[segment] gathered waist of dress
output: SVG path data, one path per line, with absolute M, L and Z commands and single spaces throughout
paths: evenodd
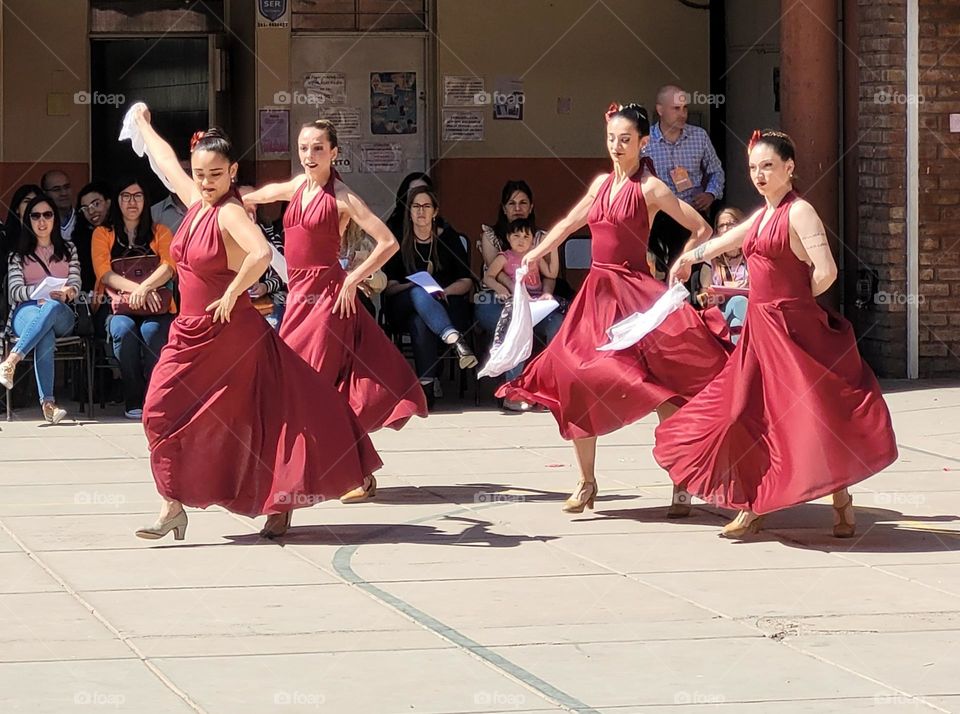
M 644 261 L 638 265 L 634 261 L 611 262 L 591 261 L 590 270 L 596 269 L 607 270 L 611 270 L 618 272 L 640 273 L 652 277 L 650 273 L 648 264 Z
M 207 311 L 207 307 L 214 302 L 222 297 L 222 293 L 201 301 L 190 300 L 187 296 L 181 295 L 182 302 L 176 318 L 187 318 L 193 320 L 205 317 L 212 318 L 214 310 Z M 248 293 L 244 291 L 238 297 L 235 303 L 233 310 L 235 312 L 240 309 L 253 306 Z

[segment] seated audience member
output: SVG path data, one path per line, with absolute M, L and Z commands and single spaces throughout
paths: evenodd
M 134 420 L 142 418 L 143 401 L 152 371 L 167 340 L 168 332 L 176 310 L 168 284 L 176 276 L 175 265 L 170 255 L 171 233 L 165 225 L 153 223 L 150 211 L 146 210 L 147 196 L 145 187 L 136 180 L 122 181 L 114 199 L 109 220 L 94 230 L 91 249 L 97 281 L 95 288 L 96 302 L 103 302 L 99 310 L 105 317 L 106 332 L 112 345 L 114 355 L 119 363 L 123 389 L 125 416 Z M 141 258 L 154 270 L 139 283 L 119 273 L 125 260 Z M 130 309 L 115 309 L 114 303 L 118 303 L 124 298 Z
M 0 364 L 0 384 L 9 389 L 13 388 L 16 366 L 33 351 L 34 370 L 44 419 L 51 424 L 58 424 L 68 413 L 56 404 L 54 393 L 56 338 L 72 335 L 77 317 L 69 304 L 78 296 L 81 288 L 80 267 L 75 246 L 63 238 L 59 229 L 59 213 L 53 201 L 45 194 L 38 194 L 28 203 L 24 212 L 17 245 L 12 248 L 8 261 L 8 295 L 11 311 L 6 330 L 18 339 L 10 354 Z M 67 281 L 61 287 L 48 291 L 47 296 L 33 299 L 34 290 L 48 278 Z

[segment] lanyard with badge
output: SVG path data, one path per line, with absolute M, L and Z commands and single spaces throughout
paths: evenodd
M 667 142 L 670 147 L 672 163 L 676 166 L 670 172 L 671 179 L 673 182 L 678 193 L 684 192 L 693 188 L 693 184 L 685 167 L 676 164 L 676 152 L 677 144 L 684 138 L 682 133 L 680 138 L 676 144 Z

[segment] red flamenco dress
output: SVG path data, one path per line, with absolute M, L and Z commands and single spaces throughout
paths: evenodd
M 897 448 L 888 410 L 873 372 L 861 359 L 851 325 L 839 315 L 823 309 L 811 295 L 811 268 L 796 257 L 789 244 L 789 209 L 797 194 L 790 192 L 781 202 L 761 232 L 759 216 L 745 239 L 743 250 L 748 262 L 751 287 L 746 320 L 739 342 L 722 373 L 702 392 L 657 429 L 654 456 L 677 485 L 717 505 L 764 514 L 828 495 L 858 482 L 885 468 L 897 458 Z
M 415 374 L 403 356 L 367 311 L 361 308 L 346 320 L 332 311 L 346 274 L 338 259 L 340 247 L 340 222 L 334 187 L 337 172 L 332 172 L 329 181 L 303 209 L 302 196 L 306 182 L 295 193 L 284 215 L 284 238 L 289 290 L 280 333 L 282 338 L 305 360 L 345 395 L 365 431 L 370 432 L 385 426 L 399 430 L 414 414 L 425 418 L 427 411 L 426 398 Z
M 647 311 L 666 290 L 666 286 L 650 275 L 646 258 L 649 230 L 649 217 L 641 186 L 644 168 L 652 168 L 646 158 L 637 172 L 623 185 L 610 204 L 609 198 L 614 175 L 610 175 L 602 185 L 587 218 L 592 235 L 592 263 L 586 279 L 569 308 L 559 332 L 540 355 L 530 362 L 520 377 L 499 387 L 498 396 L 546 405 L 554 415 L 565 440 L 605 435 L 645 416 L 666 401 L 691 398 L 719 373 L 727 358 L 727 348 L 692 307 L 685 304 L 633 347 L 619 351 L 601 352 L 596 348 L 608 341 L 606 330 L 618 321 L 638 311 Z M 711 327 L 721 335 L 726 326 L 719 311 L 712 310 Z
M 171 253 L 178 266 L 182 303 L 149 384 L 143 417 L 154 478 L 160 495 L 194 507 L 217 505 L 246 516 L 285 512 L 339 496 L 356 487 L 382 464 L 372 444 L 345 399 L 281 340 L 252 305 L 246 293 L 240 295 L 227 323 L 214 323 L 205 306 L 220 298 L 233 278 L 218 224 L 219 204 L 208 210 L 190 230 L 203 203 L 197 201 L 188 212 L 172 244 Z

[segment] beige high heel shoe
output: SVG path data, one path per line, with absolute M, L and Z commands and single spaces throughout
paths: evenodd
M 834 515 L 833 535 L 837 538 L 852 538 L 855 534 L 856 526 L 852 495 L 848 493 L 848 498 L 846 503 L 840 507 L 833 505 Z
M 718 536 L 730 539 L 741 539 L 748 534 L 752 533 L 756 533 L 761 529 L 763 522 L 763 516 L 760 516 L 750 511 L 740 511 L 735 519 L 728 523 L 722 530 Z
M 376 496 L 377 483 L 374 475 L 366 476 L 361 485 L 340 497 L 341 503 L 347 504 L 364 502 Z
M 691 507 L 690 503 L 691 499 L 690 493 L 674 484 L 671 504 L 667 511 L 666 516 L 669 519 L 687 518 L 691 513 Z
M 566 501 L 562 509 L 564 512 L 577 514 L 583 512 L 586 507 L 593 511 L 595 498 L 598 492 L 598 487 L 596 481 L 580 481 L 578 488 Z
M 136 536 L 145 539 L 153 540 L 162 538 L 168 534 L 172 529 L 175 540 L 184 540 L 188 521 L 186 512 L 181 509 L 177 515 L 165 521 L 158 520 L 153 526 L 143 528 L 136 530 Z

